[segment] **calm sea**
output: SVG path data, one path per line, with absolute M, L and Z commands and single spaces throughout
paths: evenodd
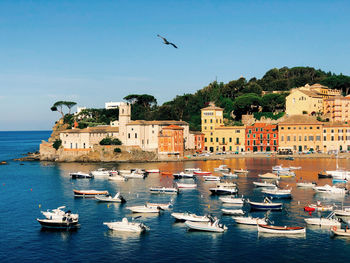
M 311 159 L 290 161 L 264 158 L 237 159 L 201 162 L 129 164 L 82 164 L 76 163 L 58 164 L 47 162 L 20 162 L 10 161 L 24 153 L 38 150 L 38 145 L 42 139 L 47 139 L 50 132 L 39 132 L 0 132 L 0 160 L 9 160 L 9 164 L 0 166 L 0 262 L 350 262 L 350 239 L 332 238 L 328 230 L 317 227 L 307 228 L 306 237 L 299 238 L 268 236 L 259 236 L 255 227 L 236 225 L 230 216 L 222 216 L 220 210 L 223 206 L 218 197 L 210 195 L 209 188 L 216 183 L 204 182 L 202 178 L 197 179 L 198 189 L 183 191 L 177 196 L 158 195 L 150 194 L 148 190 L 151 186 L 170 186 L 173 182 L 172 178 L 156 174 L 148 176 L 145 180 L 135 179 L 120 183 L 110 182 L 105 178 L 89 180 L 70 180 L 69 173 L 75 171 L 87 172 L 100 167 L 124 169 L 133 167 L 146 168 L 158 168 L 162 170 L 174 172 L 182 170 L 186 167 L 197 167 L 211 171 L 223 163 L 232 168 L 246 168 L 251 171 L 248 176 L 242 176 L 234 180 L 239 186 L 239 193 L 252 200 L 263 200 L 262 191 L 253 187 L 252 182 L 258 180 L 257 174 L 270 171 L 272 165 L 278 164 L 300 166 L 302 170 L 296 171 L 297 179 L 317 181 L 317 172 L 323 169 L 334 169 L 336 164 L 334 159 Z M 174 203 L 173 211 L 181 212 L 188 211 L 199 214 L 211 213 L 220 217 L 229 230 L 224 233 L 191 232 L 181 223 L 175 223 L 167 210 L 158 216 L 144 215 L 139 219 L 151 228 L 150 232 L 139 235 L 109 231 L 102 223 L 107 221 L 120 220 L 125 216 L 129 218 L 133 216 L 125 207 L 135 205 L 143 205 L 146 201 Z M 304 205 L 320 200 L 325 203 L 350 205 L 350 198 L 315 195 L 313 190 L 296 189 L 294 179 L 285 179 L 280 182 L 282 187 L 292 187 L 293 199 L 285 202 L 283 212 L 271 212 L 268 216 L 276 225 L 301 226 L 305 225 L 303 218 L 310 216 L 302 210 Z M 40 211 L 55 208 L 63 205 L 80 215 L 81 228 L 74 232 L 43 231 L 36 219 L 42 217 Z M 78 199 L 73 197 L 73 189 L 106 189 L 113 194 L 119 190 L 128 202 L 122 205 L 118 204 L 109 205 L 88 199 Z M 339 160 L 339 167 L 350 169 L 349 160 Z M 329 179 L 321 179 L 318 184 L 332 183 Z M 264 212 L 252 212 L 253 216 L 264 216 Z M 249 207 L 242 208 L 248 213 Z

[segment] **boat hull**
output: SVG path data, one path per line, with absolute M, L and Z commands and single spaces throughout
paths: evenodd
M 193 230 L 202 231 L 213 232 L 217 232 L 221 233 L 225 231 L 227 229 L 226 227 L 220 228 L 221 227 L 216 227 L 212 226 L 207 223 L 193 222 L 189 221 L 185 221 L 185 225 L 191 229 Z
M 209 189 L 211 193 L 211 194 L 216 195 L 226 195 L 235 194 L 239 191 L 238 190 L 237 188 L 229 189 L 212 188 L 211 188 Z
M 289 227 L 273 226 L 258 224 L 258 232 L 274 234 L 285 234 L 289 235 L 294 234 L 304 234 L 306 233 L 306 229 L 303 227 Z
M 252 202 L 248 201 L 249 205 L 250 203 L 251 210 L 282 210 L 283 204 L 281 203 L 264 203 Z
M 43 228 L 56 229 L 68 229 L 77 228 L 80 226 L 78 222 L 78 220 L 73 220 L 72 222 L 66 221 L 57 220 L 43 219 L 37 219 L 37 220 Z

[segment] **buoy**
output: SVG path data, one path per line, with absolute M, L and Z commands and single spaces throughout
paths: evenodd
M 39 208 L 41 208 L 41 204 L 39 204 Z
M 208 205 L 208 208 L 210 208 L 210 205 Z
M 32 188 L 29 190 L 32 191 Z
M 107 205 L 108 209 L 110 205 L 108 203 Z

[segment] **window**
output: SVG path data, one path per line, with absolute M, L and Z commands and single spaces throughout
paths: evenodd
M 331 133 L 334 133 L 334 131 L 335 130 L 331 129 Z
M 296 141 L 296 136 L 294 136 L 294 141 Z
M 76 143 L 76 150 L 78 147 L 78 143 Z
M 292 127 L 288 127 L 288 130 L 292 129 L 290 128 Z
M 212 123 L 212 119 L 210 119 L 210 123 Z
M 128 133 L 128 137 L 130 140 L 130 133 Z
M 263 132 L 263 128 L 261 128 L 260 131 Z
M 334 141 L 334 136 L 331 136 L 331 141 Z
M 239 138 L 236 138 L 236 144 L 239 144 Z
M 326 136 L 324 136 L 323 139 L 325 142 L 327 140 Z
M 321 141 L 321 136 L 316 136 L 316 141 Z
M 304 141 L 307 141 L 307 136 L 304 136 Z
M 281 127 L 281 130 L 284 130 L 284 127 Z
M 218 123 L 218 119 L 216 119 L 216 123 Z
M 137 138 L 137 133 L 135 133 L 135 138 Z
M 299 136 L 299 141 L 302 141 L 302 136 Z
M 236 133 L 240 133 L 240 130 L 236 130 Z
M 225 144 L 225 137 L 222 138 L 222 143 Z
M 229 141 L 230 142 L 232 142 L 232 138 L 230 136 Z
M 273 134 L 273 137 L 276 138 L 276 134 Z
M 210 138 L 210 142 L 213 142 L 213 138 Z
M 256 138 L 256 134 L 253 134 L 253 138 Z
M 250 141 L 248 139 L 247 143 L 248 147 L 250 145 Z
M 270 139 L 270 134 L 267 134 L 267 139 Z
M 256 128 L 255 131 L 258 132 L 258 128 Z
M 207 138 L 205 138 L 204 141 L 207 142 Z
M 284 141 L 284 136 L 281 136 L 281 141 Z
M 273 141 L 274 145 L 276 145 L 276 140 Z
M 287 141 L 290 141 L 290 136 L 287 136 Z
M 83 144 L 83 148 L 85 149 L 86 148 L 86 144 L 84 142 Z
M 73 146 L 71 142 L 70 145 L 71 150 Z
M 216 142 L 219 142 L 219 140 L 217 136 L 216 138 Z
M 207 119 L 206 120 L 205 118 L 204 123 L 207 123 Z
M 324 128 L 323 132 L 326 133 L 326 130 Z
M 250 134 L 247 134 L 247 138 L 250 138 Z
M 251 128 L 250 130 L 249 128 L 249 134 L 253 133 L 252 132 Z
M 309 136 L 309 141 L 313 141 L 314 140 L 314 136 Z

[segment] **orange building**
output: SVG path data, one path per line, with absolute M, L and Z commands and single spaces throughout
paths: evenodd
M 251 126 L 246 126 L 246 138 L 245 145 L 246 151 L 250 152 L 254 152 L 259 151 L 259 152 L 272 151 L 277 151 L 279 142 L 278 137 L 278 132 L 277 125 L 264 123 L 256 123 Z
M 183 156 L 184 154 L 184 143 L 183 132 L 184 128 L 176 125 L 170 125 L 165 127 L 159 132 L 158 139 L 158 153 L 161 154 L 176 155 Z
M 324 102 L 324 117 L 329 119 L 332 122 L 346 122 L 350 121 L 350 96 L 343 97 L 341 96 L 335 96 L 335 97 L 327 99 Z
M 205 137 L 204 133 L 196 131 L 190 131 L 190 137 L 193 136 L 194 151 L 195 150 L 197 152 L 202 152 L 204 149 L 204 143 Z

